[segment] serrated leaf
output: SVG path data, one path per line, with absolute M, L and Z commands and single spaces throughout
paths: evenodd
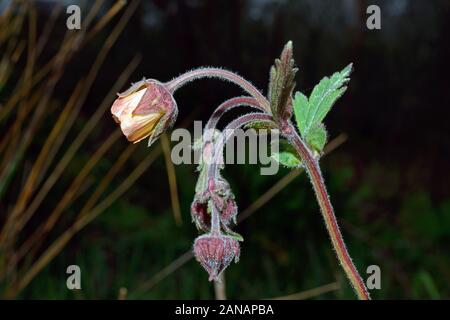
M 341 97 L 347 88 L 345 85 L 349 80 L 349 76 L 352 69 L 352 64 L 350 64 L 339 72 L 334 73 L 331 77 L 324 77 L 314 88 L 308 100 L 302 93 L 298 92 L 296 93 L 294 103 L 294 111 L 298 127 L 303 138 L 308 141 L 308 131 L 319 126 L 338 98 Z
M 309 98 L 309 108 L 307 118 L 308 127 L 307 127 L 306 131 L 322 121 L 337 99 L 344 93 L 347 88 L 345 85 L 349 80 L 349 76 L 352 69 L 352 64 L 351 63 L 340 72 L 336 72 L 330 78 L 326 77 L 321 80 L 318 85 L 315 86 Z
M 301 160 L 298 154 L 291 144 L 283 140 L 281 140 L 279 146 L 279 151 L 277 152 L 272 152 L 271 157 L 276 161 L 282 165 L 288 168 L 297 168 L 301 166 L 302 164 Z
M 309 104 L 308 99 L 304 94 L 300 92 L 296 92 L 294 100 L 294 115 L 296 120 L 297 126 L 299 129 L 302 136 L 304 136 L 306 127 L 306 119 L 309 108 Z
M 307 137 L 307 142 L 310 147 L 315 151 L 319 153 L 322 153 L 324 147 L 327 141 L 327 133 L 325 128 L 323 124 L 319 124 L 321 125 L 315 127 L 310 130 L 309 131 Z

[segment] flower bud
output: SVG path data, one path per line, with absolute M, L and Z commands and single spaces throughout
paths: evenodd
M 214 191 L 212 195 L 212 199 L 216 207 L 220 213 L 220 219 L 222 223 L 226 226 L 228 226 L 232 220 L 236 224 L 237 209 L 237 205 L 234 199 L 234 195 L 231 190 L 229 183 L 221 177 L 215 181 L 214 187 Z
M 115 121 L 119 123 L 123 133 L 130 142 L 136 143 L 150 136 L 149 145 L 157 139 L 163 131 L 172 125 L 176 118 L 178 110 L 176 103 L 172 95 L 163 84 L 155 80 L 148 80 L 143 80 L 131 86 L 127 91 L 118 94 L 118 97 L 113 104 L 111 108 L 111 112 Z
M 198 230 L 208 231 L 210 230 L 211 220 L 211 216 L 209 212 L 208 211 L 208 201 L 203 201 L 195 197 L 193 202 L 191 206 L 191 213 L 192 221 L 195 223 Z
M 234 260 L 238 263 L 240 252 L 240 246 L 238 241 L 230 236 L 206 234 L 197 238 L 194 243 L 194 253 L 197 260 L 209 274 L 209 281 L 217 281 L 219 276 L 230 264 Z
M 235 224 L 236 224 L 237 210 L 237 205 L 234 199 L 230 198 L 225 202 L 225 204 L 220 213 L 220 218 L 222 223 L 227 226 L 229 225 L 231 221 Z

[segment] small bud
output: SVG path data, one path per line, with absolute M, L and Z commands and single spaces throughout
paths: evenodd
M 172 125 L 176 118 L 177 114 L 177 105 L 172 95 L 163 84 L 155 80 L 143 80 L 131 86 L 127 91 L 118 94 L 118 97 L 112 105 L 111 110 L 113 117 L 120 125 L 122 132 L 130 142 L 136 143 L 150 136 L 149 145 L 159 137 L 162 132 Z
M 270 71 L 270 80 L 268 94 L 271 109 L 273 116 L 277 123 L 280 121 L 286 121 L 292 116 L 293 108 L 292 93 L 295 85 L 294 78 L 298 69 L 294 67 L 293 50 L 292 42 L 290 40 L 283 49 L 280 58 L 275 60 L 275 62 Z
M 220 218 L 222 223 L 227 226 L 229 225 L 232 220 L 236 225 L 237 209 L 237 205 L 234 199 L 230 198 L 225 202 L 225 204 L 220 214 Z
M 220 235 L 205 234 L 197 238 L 194 243 L 194 253 L 197 260 L 209 274 L 209 281 L 217 281 L 219 276 L 230 264 L 234 260 L 238 263 L 240 252 L 240 246 L 238 241 L 231 237 L 220 234 Z
M 219 177 L 214 184 L 214 190 L 212 194 L 212 199 L 216 207 L 220 213 L 220 219 L 222 223 L 226 226 L 228 226 L 232 220 L 236 224 L 237 209 L 237 205 L 234 199 L 234 195 L 231 190 L 229 183 L 223 178 Z
M 208 211 L 208 201 L 202 201 L 196 197 L 195 197 L 193 202 L 191 206 L 191 213 L 192 221 L 195 223 L 198 230 L 208 231 L 210 230 L 211 220 L 211 216 L 209 212 Z

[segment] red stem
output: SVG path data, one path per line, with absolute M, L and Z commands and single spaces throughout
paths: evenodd
M 362 279 L 353 263 L 345 245 L 342 235 L 338 226 L 336 217 L 331 203 L 328 194 L 322 175 L 318 162 L 313 156 L 294 128 L 292 124 L 288 123 L 282 133 L 293 145 L 301 157 L 311 180 L 326 226 L 338 258 L 350 282 L 357 294 L 359 299 L 366 300 L 371 299 Z
M 259 105 L 270 114 L 270 108 L 269 104 L 267 100 L 258 89 L 251 84 L 251 83 L 240 76 L 230 71 L 218 68 L 199 68 L 187 72 L 170 81 L 165 84 L 169 91 L 173 92 L 185 84 L 194 80 L 204 78 L 218 78 L 223 80 L 227 80 L 238 85 L 257 100 Z

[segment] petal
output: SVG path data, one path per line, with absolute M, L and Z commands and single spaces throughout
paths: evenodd
M 158 123 L 162 116 L 162 113 L 153 113 L 148 115 L 140 116 L 132 116 L 128 115 L 122 118 L 121 127 L 122 131 L 129 141 L 136 143 L 150 136 L 157 123 Z
M 131 114 L 137 107 L 141 101 L 141 100 L 147 90 L 148 89 L 144 88 L 140 90 L 127 96 L 117 98 L 114 102 L 111 108 L 111 112 L 115 118 L 120 122 L 123 122 L 122 118 L 127 115 L 131 115 Z
M 147 89 L 139 104 L 133 111 L 133 115 L 143 115 L 156 112 L 168 113 L 172 112 L 174 108 L 175 102 L 172 96 L 168 91 L 162 84 L 155 82 L 151 82 L 147 84 Z

